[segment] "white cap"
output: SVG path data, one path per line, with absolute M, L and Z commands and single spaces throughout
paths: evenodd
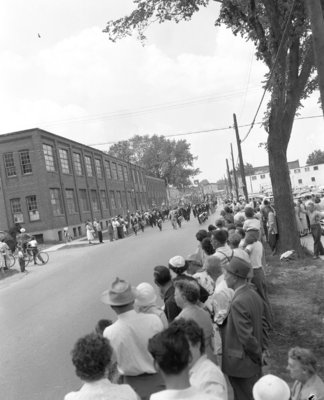
M 180 268 L 185 266 L 186 265 L 184 257 L 183 257 L 179 255 L 173 257 L 169 260 L 169 264 L 173 267 L 176 268 Z
M 20 233 L 24 233 L 26 231 L 25 228 L 21 228 L 20 231 Z
M 140 284 L 136 287 L 135 305 L 139 306 L 146 306 L 150 305 L 155 304 L 157 297 L 154 290 L 153 286 L 148 283 L 145 282 Z
M 253 387 L 253 394 L 254 400 L 290 400 L 290 389 L 286 382 L 280 378 L 273 375 L 269 374 L 262 377 L 257 381 Z

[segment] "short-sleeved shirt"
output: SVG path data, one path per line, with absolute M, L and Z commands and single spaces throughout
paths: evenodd
M 158 316 L 151 314 L 137 313 L 133 310 L 131 310 L 119 315 L 117 321 L 103 331 L 103 336 L 109 340 L 115 352 L 119 372 L 124 375 L 137 376 L 145 373 L 152 374 L 156 373 L 154 366 L 152 357 L 148 350 L 148 340 L 163 330 L 163 324 Z

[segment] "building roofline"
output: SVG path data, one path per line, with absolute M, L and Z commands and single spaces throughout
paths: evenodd
M 106 153 L 101 150 L 95 148 L 85 144 L 81 143 L 69 138 L 64 137 L 41 128 L 35 127 L 36 128 L 31 128 L 24 130 L 17 131 L 11 132 L 10 133 L 0 134 L 0 142 L 3 136 L 4 137 L 13 136 L 15 135 L 31 133 L 36 132 L 41 133 L 45 133 L 55 137 L 59 139 L 64 139 L 73 143 L 74 143 L 79 146 L 81 145 L 87 148 L 92 151 L 96 151 L 107 156 L 116 160 L 127 164 L 133 167 L 141 169 L 147 177 L 147 175 L 146 170 L 142 167 L 136 164 L 126 161 L 120 159 L 116 157 Z M 163 182 L 163 179 L 156 177 L 153 176 L 153 178 L 162 180 Z

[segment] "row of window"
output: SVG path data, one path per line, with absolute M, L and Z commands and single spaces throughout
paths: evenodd
M 301 173 L 301 169 L 299 168 L 295 169 L 294 168 L 294 173 Z M 304 170 L 305 172 L 309 172 L 311 167 L 305 167 Z M 315 171 L 318 170 L 318 166 L 313 166 L 313 170 Z
M 104 166 L 99 158 L 95 158 L 93 164 L 91 156 L 84 155 L 84 165 L 82 161 L 81 153 L 73 152 L 72 158 L 75 174 L 79 176 L 87 175 L 89 177 L 95 176 L 100 179 L 104 177 L 103 167 L 106 174 L 107 179 L 111 179 L 129 182 L 129 176 L 127 167 L 104 159 Z M 56 158 L 54 156 L 54 150 L 53 146 L 47 144 L 43 144 L 43 151 L 45 162 L 47 172 L 57 172 Z M 32 167 L 29 150 L 22 150 L 18 152 L 19 156 L 20 167 L 22 175 L 32 174 Z M 17 176 L 17 169 L 15 163 L 13 152 L 8 152 L 3 155 L 6 174 L 8 178 Z M 59 147 L 58 152 L 62 173 L 67 174 L 72 174 L 72 168 L 68 150 L 60 148 Z M 133 182 L 137 184 L 144 185 L 144 179 L 142 174 L 140 174 L 138 170 L 132 170 L 132 174 Z
M 30 157 L 29 150 L 22 150 L 18 152 L 19 156 L 19 159 L 20 167 L 22 175 L 32 174 L 32 167 Z M 17 175 L 16 165 L 15 165 L 13 152 L 7 152 L 9 153 L 4 153 L 4 161 L 5 169 L 7 177 L 12 177 Z
M 99 158 L 94 158 L 94 165 L 91 157 L 87 155 L 84 156 L 84 165 L 82 162 L 82 158 L 81 154 L 77 152 L 73 152 L 72 157 L 75 174 L 79 176 L 87 175 L 88 177 L 92 177 L 96 175 L 97 178 L 102 179 L 104 175 L 102 163 Z M 129 177 L 127 167 L 104 159 L 104 168 L 107 178 L 110 179 L 125 181 L 129 181 Z M 45 161 L 46 169 L 49 172 L 57 172 L 57 167 L 54 155 L 54 150 L 53 146 L 47 144 L 43 144 L 43 149 Z M 58 156 L 60 161 L 62 172 L 65 174 L 72 174 L 72 169 L 68 150 L 60 148 L 58 151 Z
M 103 210 L 108 210 L 109 207 L 107 195 L 105 190 L 100 190 L 98 198 L 98 190 L 93 190 L 79 189 L 78 196 L 81 211 L 86 212 L 90 212 L 90 204 L 93 211 L 100 211 L 100 202 Z M 124 208 L 125 210 L 130 207 L 145 208 L 146 204 L 144 195 L 136 194 L 129 191 L 111 191 L 109 193 L 110 204 L 113 211 Z M 57 188 L 49 188 L 52 210 L 54 216 L 60 216 L 64 215 L 63 201 L 61 189 Z M 36 195 L 34 195 L 25 197 L 29 220 L 30 221 L 36 221 L 40 219 Z M 64 189 L 67 211 L 70 216 L 78 212 L 78 207 L 76 199 L 76 194 L 74 189 Z M 21 198 L 15 198 L 10 200 L 11 209 L 14 221 L 18 223 L 25 223 L 22 209 Z
M 303 184 L 303 183 L 302 179 L 298 179 L 298 184 Z M 311 182 L 315 182 L 316 181 L 315 177 L 311 177 Z
M 301 173 L 301 169 L 299 167 L 298 169 L 294 169 L 294 173 L 296 174 Z M 304 168 L 305 172 L 309 172 L 310 171 L 310 167 L 306 167 Z M 263 174 L 261 174 L 260 177 L 260 179 L 265 179 L 266 176 Z M 313 166 L 313 170 L 316 171 L 318 170 L 318 166 Z M 251 179 L 253 180 L 257 180 L 257 176 L 252 176 Z M 291 172 L 289 169 L 289 173 Z M 313 177 L 312 180 L 313 182 Z

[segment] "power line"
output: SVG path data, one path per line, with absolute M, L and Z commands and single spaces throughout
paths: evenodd
M 38 124 L 44 126 L 52 126 L 64 124 L 68 124 L 82 122 L 87 122 L 102 119 L 108 120 L 120 118 L 130 117 L 130 116 L 134 117 L 145 114 L 156 112 L 162 110 L 174 110 L 185 107 L 208 103 L 211 103 L 237 96 L 244 93 L 244 89 L 238 89 L 240 90 L 235 90 L 219 95 L 209 95 L 191 98 L 186 100 L 169 102 L 159 104 L 140 108 L 129 111 L 116 111 L 108 113 L 104 113 L 77 117 L 64 120 L 51 121 Z M 250 88 L 254 90 L 258 88 L 257 85 Z
M 288 28 L 289 23 L 291 19 L 292 14 L 295 4 L 296 0 L 293 0 L 293 2 L 289 13 L 281 39 L 276 55 L 274 63 L 270 72 L 270 75 L 266 85 L 255 115 L 253 119 L 249 130 L 245 136 L 241 141 L 242 144 L 247 138 L 252 130 L 259 111 L 263 102 L 266 93 L 268 89 L 274 73 L 281 50 L 283 46 L 284 41 Z
M 227 126 L 229 127 L 215 128 L 207 129 L 195 131 L 183 132 L 184 133 L 168 134 L 164 135 L 162 134 L 159 136 L 170 137 L 175 137 L 191 135 L 202 133 L 209 133 L 218 131 L 222 131 L 229 130 L 234 128 L 234 126 Z M 311 119 L 318 118 L 323 118 L 323 116 L 321 115 L 315 115 L 313 116 L 308 116 L 295 118 L 295 120 Z M 92 144 L 88 144 L 88 146 L 92 146 L 111 145 L 117 143 L 117 141 L 113 141 L 111 142 L 105 142 Z M 250 124 L 242 124 L 244 125 L 239 125 L 238 128 L 242 128 L 250 126 Z M 256 125 L 261 125 L 264 123 L 261 121 L 253 123 Z M 129 139 L 123 139 L 120 141 L 125 141 Z

